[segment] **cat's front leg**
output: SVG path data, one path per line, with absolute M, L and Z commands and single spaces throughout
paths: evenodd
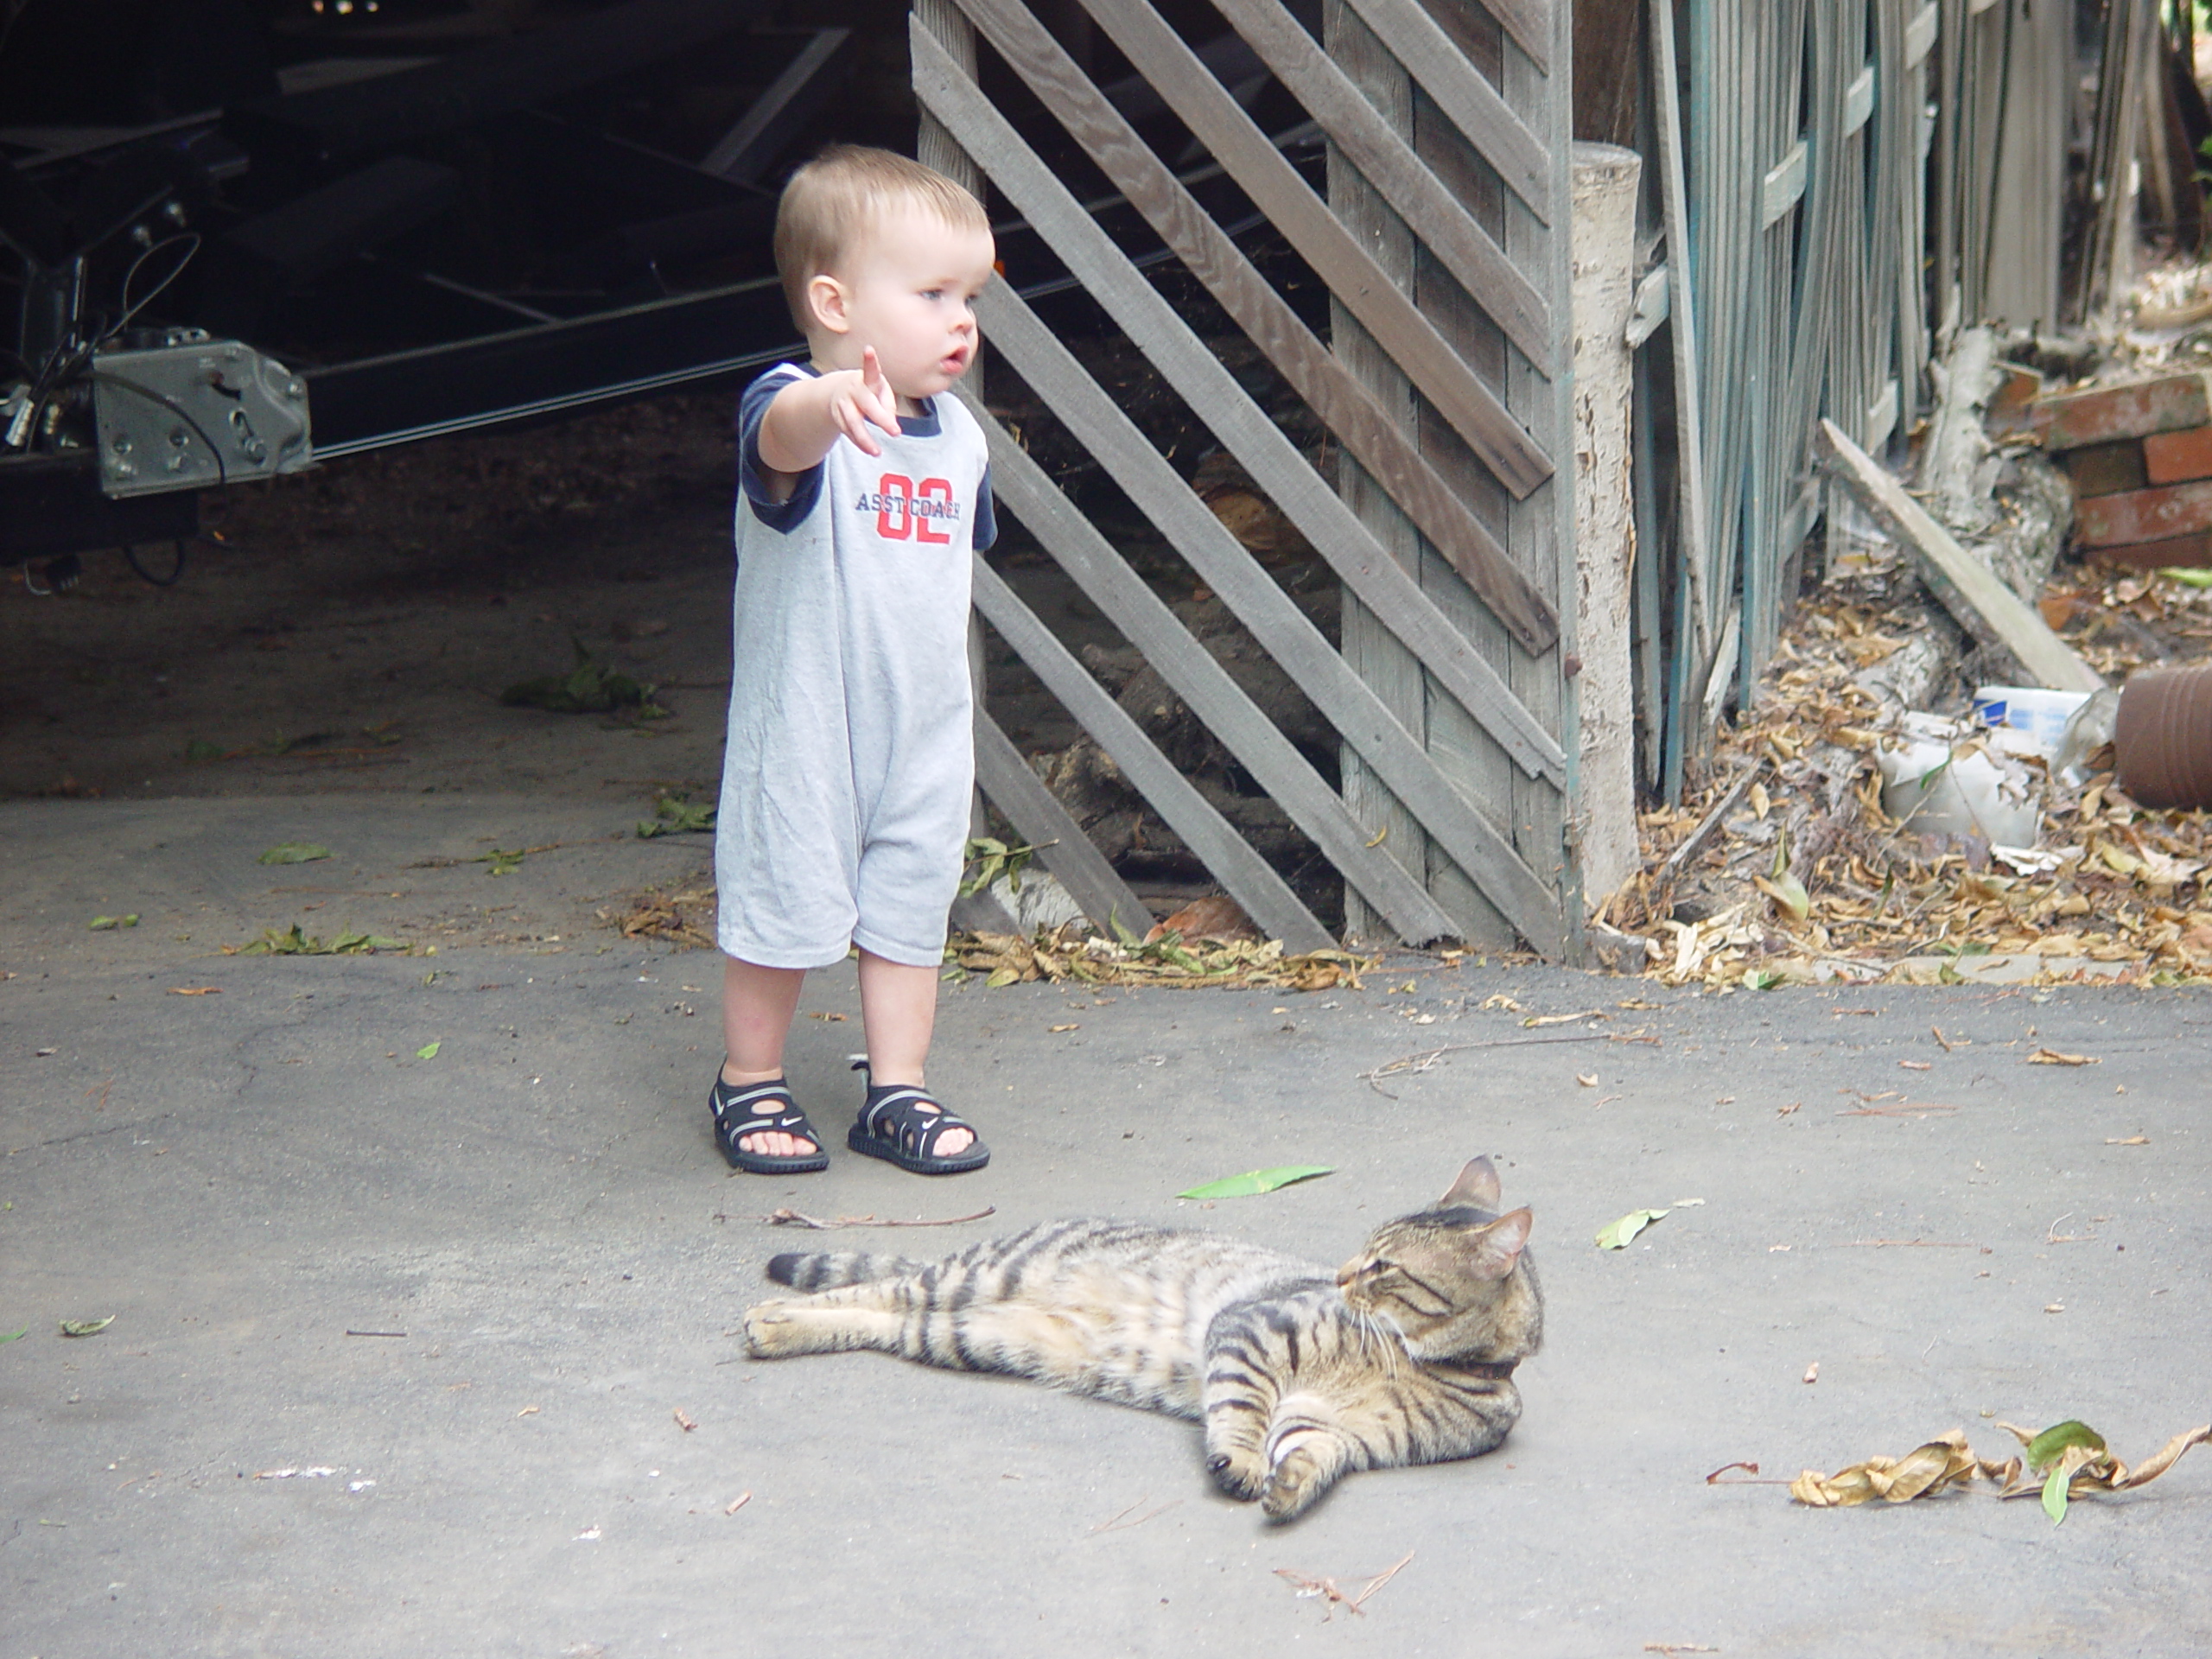
M 1357 1444 L 1316 1407 L 1313 1395 L 1287 1397 L 1275 1411 L 1266 1440 L 1267 1473 L 1260 1495 L 1263 1511 L 1270 1521 L 1286 1522 L 1305 1512 L 1344 1474 L 1368 1465 Z
M 1268 1478 L 1267 1425 L 1274 1403 L 1271 1390 L 1256 1380 L 1232 1370 L 1208 1375 L 1203 1394 L 1207 1470 L 1225 1493 L 1249 1502 L 1260 1497 Z

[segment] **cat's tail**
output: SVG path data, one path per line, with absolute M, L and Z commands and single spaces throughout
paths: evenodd
M 899 1256 L 855 1251 L 782 1253 L 772 1258 L 766 1267 L 766 1276 L 772 1281 L 805 1293 L 902 1276 L 919 1271 L 923 1264 Z

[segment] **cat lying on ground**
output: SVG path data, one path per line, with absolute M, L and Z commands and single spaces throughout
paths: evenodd
M 1346 1472 L 1474 1457 L 1497 1446 L 1522 1413 L 1512 1371 L 1541 1341 L 1542 1298 L 1525 1247 L 1532 1220 L 1526 1207 L 1500 1216 L 1498 1178 L 1490 1160 L 1472 1160 L 1434 1207 L 1389 1222 L 1338 1272 L 1222 1235 L 1091 1220 L 1050 1222 L 931 1263 L 859 1252 L 779 1254 L 767 1264 L 769 1279 L 807 1294 L 764 1302 L 747 1310 L 743 1327 L 753 1354 L 765 1358 L 873 1348 L 951 1370 L 997 1372 L 1205 1422 L 1206 1465 L 1223 1489 L 1280 1522 L 1299 1516 Z

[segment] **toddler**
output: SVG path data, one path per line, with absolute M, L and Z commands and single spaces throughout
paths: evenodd
M 775 234 L 777 265 L 810 360 L 771 368 L 744 392 L 740 409 L 734 677 L 715 852 L 727 1056 L 709 1096 L 717 1144 L 734 1167 L 770 1175 L 823 1170 L 827 1153 L 783 1077 L 783 1048 L 807 969 L 833 964 L 857 946 L 868 1088 L 848 1146 L 920 1174 L 981 1169 L 989 1154 L 972 1128 L 932 1098 L 924 1083 L 949 910 L 960 878 L 973 784 L 972 702 L 967 651 L 970 558 L 995 536 L 984 437 L 971 414 L 947 392 L 971 365 L 978 345 L 972 302 L 994 274 L 994 244 L 981 204 L 952 181 L 890 151 L 839 146 L 800 168 L 782 196 Z

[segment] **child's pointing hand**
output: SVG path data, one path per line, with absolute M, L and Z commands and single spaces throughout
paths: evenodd
M 873 346 L 864 347 L 861 365 L 858 370 L 838 371 L 822 378 L 830 384 L 830 413 L 836 428 L 864 453 L 871 456 L 881 455 L 882 448 L 868 429 L 872 425 L 894 436 L 900 434 L 896 400 Z

